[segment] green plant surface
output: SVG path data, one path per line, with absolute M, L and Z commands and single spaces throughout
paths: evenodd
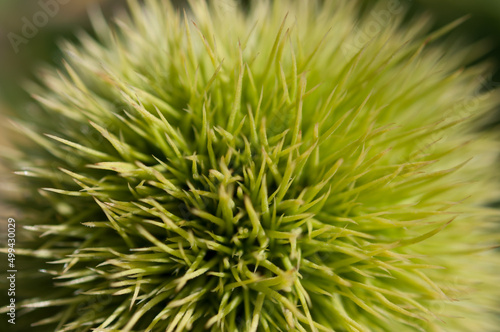
M 488 65 L 463 68 L 477 50 L 443 41 L 442 36 L 459 23 L 455 23 L 429 35 L 424 17 L 402 26 L 404 8 L 396 8 L 384 21 L 376 18 L 377 13 L 390 11 L 382 5 L 360 17 L 356 1 L 253 1 L 245 11 L 231 1 L 216 2 L 192 1 L 185 12 L 176 9 L 167 1 L 150 0 L 143 6 L 130 0 L 130 16 L 123 15 L 111 26 L 97 13 L 92 17 L 97 39 L 82 33 L 77 44 L 66 43 L 64 69 L 43 69 L 40 83 L 29 87 L 36 102 L 14 126 L 34 144 L 19 143 L 6 162 L 19 173 L 18 186 L 24 194 L 11 202 L 22 214 L 16 221 L 26 229 L 15 255 L 28 257 L 19 276 L 19 324 L 9 330 L 26 331 L 26 323 L 41 331 L 252 331 L 494 331 L 498 328 L 499 254 L 498 210 L 487 205 L 499 197 L 495 163 L 499 144 L 493 134 L 475 132 L 499 101 L 497 91 L 483 92 L 483 77 Z

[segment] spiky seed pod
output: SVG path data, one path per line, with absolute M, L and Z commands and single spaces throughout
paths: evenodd
M 428 44 L 446 31 L 428 35 L 423 18 L 401 28 L 402 14 L 388 15 L 389 9 L 380 6 L 359 19 L 355 1 L 253 1 L 245 12 L 230 2 L 193 1 L 185 13 L 175 10 L 169 2 L 150 0 L 142 7 L 130 1 L 130 17 L 122 17 L 112 29 L 97 15 L 93 16 L 98 40 L 82 34 L 79 45 L 66 45 L 65 71 L 46 70 L 41 85 L 33 88 L 38 104 L 28 123 L 17 125 L 39 148 L 24 147 L 14 162 L 24 176 L 26 196 L 16 204 L 26 214 L 20 222 L 37 236 L 17 252 L 38 259 L 30 264 L 43 270 L 47 289 L 33 284 L 35 297 L 21 302 L 26 311 L 51 306 L 36 328 L 61 331 L 367 331 L 495 331 L 499 254 L 490 248 L 498 242 L 498 229 L 492 228 L 499 211 L 484 207 L 497 191 L 494 162 L 499 146 L 494 140 L 474 133 L 475 122 L 498 102 L 493 93 L 482 93 L 479 77 L 485 67 L 461 69 L 472 49 Z M 39 309 L 21 319 L 31 322 Z

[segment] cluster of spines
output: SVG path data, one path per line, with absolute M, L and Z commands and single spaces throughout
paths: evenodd
M 353 38 L 346 20 L 354 20 L 354 9 L 326 3 L 319 20 L 338 20 L 343 34 L 321 33 L 306 20 L 315 13 L 311 3 L 288 29 L 289 19 L 280 5 L 268 14 L 269 4 L 258 3 L 247 17 L 231 8 L 207 8 L 204 2 L 192 5 L 193 19 L 151 0 L 144 11 L 131 1 L 132 21 L 117 22 L 121 29 L 112 34 L 95 15 L 97 32 L 106 47 L 83 36 L 81 49 L 69 45 L 66 73 L 44 78 L 53 95 L 42 89 L 37 98 L 51 116 L 57 114 L 59 122 L 39 120 L 45 136 L 24 127 L 23 131 L 47 151 L 21 174 L 45 180 L 47 196 L 65 221 L 27 227 L 49 239 L 41 248 L 22 252 L 65 265 L 61 270 L 46 270 L 55 277 L 57 286 L 67 290 L 67 298 L 26 302 L 28 308 L 65 305 L 68 309 L 40 323 L 57 325 L 57 330 L 131 331 L 135 328 L 174 331 L 193 329 L 268 331 L 294 329 L 301 331 L 369 331 L 373 325 L 393 328 L 399 324 L 421 330 L 438 329 L 429 302 L 451 300 L 442 289 L 449 273 L 427 275 L 428 270 L 450 267 L 433 263 L 433 257 L 420 257 L 427 247 L 417 245 L 441 232 L 458 213 L 454 206 L 466 193 L 449 194 L 457 180 L 442 180 L 459 171 L 465 158 L 453 150 L 466 139 L 459 136 L 465 116 L 443 122 L 433 111 L 462 105 L 453 97 L 460 97 L 470 77 L 448 74 L 455 64 L 433 63 L 438 56 L 423 51 L 423 42 L 400 49 L 396 42 L 416 35 L 400 37 L 393 22 L 384 31 L 398 37 L 392 45 L 381 36 L 349 57 L 338 50 Z M 462 218 L 460 226 L 448 225 L 446 241 L 457 240 L 470 220 Z M 490 99 L 480 96 L 467 115 L 486 110 Z M 452 243 L 448 250 L 470 251 L 487 249 Z M 396 78 L 403 71 L 412 76 L 406 84 Z M 439 143 L 439 132 L 448 132 L 452 137 Z M 474 144 L 470 144 L 462 152 L 474 154 Z M 236 33 L 227 37 L 228 20 Z M 259 15 L 265 20 L 249 29 Z M 438 158 L 450 158 L 448 163 L 438 163 Z M 279 21 L 269 19 L 274 15 L 282 15 Z M 440 66 L 449 77 L 436 72 Z M 210 20 L 220 14 L 225 20 Z M 378 51 L 375 59 L 366 53 Z M 267 36 L 275 28 L 276 37 Z M 429 110 L 418 109 L 430 103 Z

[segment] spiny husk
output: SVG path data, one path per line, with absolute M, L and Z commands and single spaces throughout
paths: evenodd
M 12 161 L 20 175 L 26 176 L 24 197 L 14 203 L 26 213 L 21 222 L 36 236 L 17 252 L 33 258 L 32 266 L 43 270 L 46 289 L 32 285 L 35 296 L 22 302 L 26 310 L 49 307 L 54 315 L 37 322 L 37 329 L 64 331 L 388 331 L 493 331 L 497 326 L 494 310 L 498 307 L 498 253 L 490 248 L 498 243 L 498 209 L 485 207 L 499 192 L 494 169 L 499 144 L 493 137 L 474 133 L 475 126 L 499 100 L 494 92 L 484 92 L 479 78 L 486 67 L 462 68 L 473 49 L 432 44 L 452 26 L 429 35 L 423 18 L 401 28 L 402 13 L 378 20 L 372 13 L 389 12 L 382 6 L 359 18 L 355 1 L 255 1 L 244 11 L 236 3 L 193 1 L 185 12 L 176 9 L 167 1 L 149 1 L 142 6 L 130 0 L 130 16 L 122 16 L 112 28 L 98 14 L 92 15 L 98 40 L 82 34 L 79 45 L 67 44 L 64 70 L 44 70 L 41 85 L 31 87 L 38 106 L 25 122 L 17 121 L 17 128 L 39 145 L 36 149 L 25 147 Z M 39 309 L 22 319 L 34 318 Z

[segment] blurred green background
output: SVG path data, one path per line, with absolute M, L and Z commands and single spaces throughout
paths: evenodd
M 91 6 L 99 3 L 105 10 L 109 14 L 118 7 L 123 5 L 125 1 L 99 0 L 0 0 L 0 104 L 3 108 L 2 113 L 10 112 L 14 108 L 23 105 L 27 97 L 23 92 L 23 83 L 28 79 L 32 79 L 36 67 L 43 63 L 51 63 L 57 65 L 60 61 L 60 53 L 56 44 L 63 39 L 72 39 L 73 33 L 80 28 L 88 29 L 87 9 Z M 26 27 L 26 21 L 33 23 L 34 18 L 40 12 L 46 12 L 41 2 L 48 4 L 53 1 L 58 5 L 50 7 L 54 14 L 47 15 L 48 19 L 46 24 L 40 27 L 33 37 L 22 40 L 17 38 L 24 38 L 23 31 Z M 18 53 L 13 45 L 18 43 Z M 36 17 L 42 22 L 43 17 Z

